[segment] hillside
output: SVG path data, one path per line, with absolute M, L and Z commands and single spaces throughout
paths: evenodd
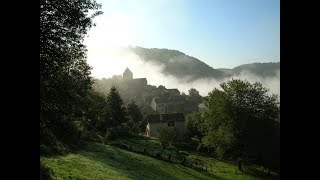
M 59 179 L 226 179 L 261 179 L 261 176 L 253 176 L 246 174 L 236 173 L 237 166 L 218 160 L 196 154 L 190 154 L 188 158 L 200 158 L 204 161 L 209 162 L 213 165 L 212 170 L 204 171 L 195 170 L 181 165 L 168 162 L 147 156 L 127 151 L 113 146 L 100 144 L 101 143 L 89 143 L 82 150 L 76 153 L 64 156 L 48 157 L 41 157 L 42 162 L 53 170 L 56 178 Z M 132 146 L 139 145 L 139 147 L 146 147 L 150 152 L 153 147 L 159 149 L 160 145 L 155 139 L 145 140 L 138 138 L 124 139 L 119 142 L 132 145 Z
M 163 49 L 153 48 L 149 49 L 140 47 L 133 47 L 129 48 L 143 60 L 147 62 L 152 62 L 164 65 L 163 73 L 167 75 L 171 75 L 176 77 L 179 79 L 188 77 L 190 81 L 201 78 L 207 78 L 213 77 L 219 79 L 227 76 L 221 71 L 213 68 L 196 58 L 187 55 L 179 51 L 175 50 Z
M 242 72 L 249 72 L 257 76 L 264 77 L 272 77 L 277 76 L 280 70 L 280 62 L 275 63 L 271 62 L 269 63 L 254 63 L 241 65 L 236 67 L 232 69 L 223 68 L 219 68 L 219 70 L 223 71 L 225 73 L 232 75 L 237 75 L 241 73 Z
M 116 148 L 108 145 L 104 145 L 96 143 L 90 143 L 86 149 L 76 154 L 72 154 L 65 156 L 61 156 L 53 158 L 41 158 L 41 160 L 55 172 L 57 179 L 211 179 L 215 177 L 213 174 L 202 173 L 179 165 L 173 165 L 169 163 L 145 156 Z
M 248 72 L 260 77 L 271 77 L 276 76 L 280 68 L 280 62 L 276 63 L 254 63 L 241 65 L 236 67 L 232 69 L 224 68 L 219 68 L 215 69 L 198 59 L 194 57 L 189 56 L 182 52 L 176 50 L 162 49 L 154 48 L 130 47 L 129 49 L 133 51 L 136 54 L 143 60 L 147 62 L 151 62 L 163 65 L 163 73 L 167 75 L 172 75 L 179 79 L 188 77 L 190 82 L 191 81 L 202 78 L 210 78 L 221 79 L 240 74 L 243 70 L 244 71 Z

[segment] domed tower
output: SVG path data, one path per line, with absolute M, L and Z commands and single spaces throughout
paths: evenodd
M 133 79 L 133 74 L 128 67 L 127 67 L 123 73 L 123 78 L 127 80 Z

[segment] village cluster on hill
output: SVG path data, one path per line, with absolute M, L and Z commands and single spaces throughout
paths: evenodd
M 178 89 L 168 89 L 161 85 L 157 87 L 156 86 L 148 85 L 147 78 L 133 78 L 133 73 L 127 67 L 122 76 L 116 75 L 108 79 L 96 80 L 94 86 L 97 91 L 107 94 L 111 87 L 114 86 L 118 89 L 125 103 L 133 101 L 147 114 L 166 113 L 182 113 L 186 114 L 198 109 L 198 105 L 202 102 L 202 98 L 199 94 L 198 97 L 193 97 L 180 92 Z

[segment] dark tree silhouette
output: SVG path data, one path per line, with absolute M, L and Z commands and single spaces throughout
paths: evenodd
M 78 105 L 83 103 L 84 98 L 91 88 L 90 68 L 86 62 L 86 49 L 82 41 L 89 28 L 93 26 L 92 18 L 102 13 L 98 10 L 101 6 L 94 1 L 90 0 L 42 0 L 40 3 L 40 136 L 40 143 L 50 146 L 57 146 L 56 141 L 61 141 L 67 144 L 77 142 L 78 132 L 75 120 L 83 115 L 83 111 L 82 107 Z M 93 11 L 92 15 L 87 14 L 89 11 Z
M 129 117 L 130 127 L 129 127 L 132 132 L 137 133 L 140 131 L 141 131 L 142 127 L 140 127 L 145 125 L 145 123 L 143 121 L 143 115 L 140 109 L 135 103 L 134 101 L 130 101 L 128 105 L 127 106 L 127 113 Z
M 126 117 L 126 110 L 124 106 L 123 105 L 123 101 L 116 87 L 112 87 L 110 90 L 108 97 L 107 95 L 107 99 L 109 114 L 109 120 L 107 120 L 107 125 L 106 123 L 107 130 L 106 135 L 106 139 L 112 139 L 116 138 L 118 130 L 118 128 L 120 128 L 122 124 L 122 123 L 126 122 L 127 118 Z

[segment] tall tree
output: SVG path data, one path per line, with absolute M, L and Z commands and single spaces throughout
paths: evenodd
M 122 123 L 126 122 L 126 110 L 123 104 L 123 101 L 117 89 L 113 86 L 110 90 L 110 91 L 107 97 L 107 100 L 109 112 L 109 120 L 107 120 L 107 125 L 106 123 L 107 129 L 106 139 L 112 139 L 116 137 L 118 128 L 121 127 Z
M 137 132 L 141 131 L 141 126 L 145 125 L 144 124 L 143 119 L 143 115 L 140 109 L 135 103 L 134 101 L 130 101 L 127 106 L 127 113 L 129 117 L 129 123 L 131 131 L 135 132 L 133 133 L 139 133 Z
M 90 68 L 86 62 L 86 47 L 83 45 L 82 41 L 89 28 L 93 26 L 92 18 L 102 13 L 97 10 L 101 7 L 93 0 L 42 0 L 40 3 L 40 133 L 41 135 L 40 144 L 49 144 L 57 140 L 69 143 L 76 142 L 72 138 L 76 133 L 74 120 L 83 115 L 83 111 L 78 104 L 82 104 L 84 98 L 91 88 Z M 92 12 L 90 16 L 89 11 Z
M 135 103 L 134 101 L 130 101 L 127 106 L 127 110 L 128 114 L 135 123 L 137 123 L 142 120 L 143 116 L 140 109 Z
M 190 88 L 192 89 L 188 90 L 189 94 L 189 99 L 194 102 L 197 103 L 197 104 L 202 102 L 202 96 L 200 95 L 198 90 L 194 88 Z
M 93 140 L 97 133 L 102 134 L 104 134 L 106 130 L 106 125 L 107 121 L 109 118 L 108 113 L 109 111 L 107 101 L 105 96 L 98 92 L 91 90 L 86 97 L 84 107 L 85 105 L 84 120 L 83 124 L 84 128 L 83 130 L 84 132 L 84 137 L 86 137 L 88 141 L 89 140 Z

